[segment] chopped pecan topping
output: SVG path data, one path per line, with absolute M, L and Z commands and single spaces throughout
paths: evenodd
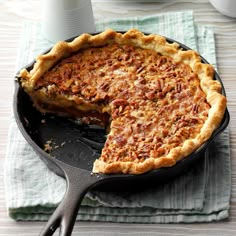
M 142 162 L 149 157 L 159 158 L 168 154 L 173 147 L 181 146 L 186 139 L 197 135 L 207 117 L 210 106 L 206 101 L 205 95 L 201 90 L 198 77 L 194 74 L 189 66 L 182 63 L 178 63 L 168 56 L 163 56 L 151 50 L 137 48 L 131 45 L 122 45 L 113 44 L 105 46 L 83 49 L 69 58 L 63 60 L 51 70 L 46 73 L 42 78 L 37 81 L 36 88 L 39 90 L 45 87 L 48 92 L 48 96 L 55 96 L 56 93 L 66 95 L 78 105 L 87 107 L 91 104 L 91 110 L 96 110 L 99 112 L 94 114 L 102 121 L 107 114 L 111 117 L 110 132 L 101 155 L 100 159 L 109 163 L 114 161 L 131 161 Z M 94 120 L 85 115 L 81 119 L 86 123 L 90 123 Z M 101 124 L 108 124 L 104 120 Z

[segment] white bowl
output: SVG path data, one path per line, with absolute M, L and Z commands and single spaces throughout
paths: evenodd
M 212 5 L 220 12 L 225 15 L 231 17 L 236 17 L 236 0 L 209 0 Z

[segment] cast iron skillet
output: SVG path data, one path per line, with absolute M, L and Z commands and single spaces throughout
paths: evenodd
M 93 162 L 97 159 L 105 141 L 105 130 L 96 126 L 79 124 L 67 118 L 53 116 L 48 114 L 47 115 L 39 113 L 32 105 L 31 101 L 18 82 L 15 83 L 14 107 L 14 115 L 19 128 L 26 140 L 33 148 L 40 158 L 45 162 L 49 169 L 56 173 L 56 174 L 65 178 L 67 183 L 67 189 L 63 199 L 40 234 L 41 236 L 49 235 L 53 235 L 57 228 L 60 228 L 60 235 L 65 236 L 71 235 L 78 211 L 82 200 L 86 193 L 92 188 L 97 188 L 103 191 L 109 191 L 114 190 L 118 191 L 135 189 L 137 190 L 142 186 L 148 186 L 162 183 L 188 170 L 201 157 L 212 140 L 227 127 L 229 120 L 229 114 L 227 109 L 226 111 L 223 120 L 219 128 L 215 131 L 210 139 L 194 152 L 184 159 L 178 162 L 175 166 L 167 168 L 163 168 L 139 175 L 135 175 L 113 174 L 109 175 L 101 174 L 94 174 L 91 172 Z M 47 141 L 54 149 L 49 154 L 44 151 L 44 145 Z M 183 50 L 190 50 L 187 46 L 179 43 Z M 29 70 L 33 67 L 34 61 L 29 65 L 25 67 Z M 221 82 L 219 75 L 215 72 L 215 78 Z M 203 63 L 207 63 L 206 59 L 202 58 Z M 176 42 L 175 40 L 167 39 L 170 42 Z M 224 88 L 222 93 L 225 94 Z M 70 42 L 73 38 L 68 40 Z

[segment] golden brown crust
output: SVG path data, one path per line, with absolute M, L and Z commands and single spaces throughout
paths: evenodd
M 162 167 L 172 166 L 180 159 L 185 157 L 195 150 L 210 137 L 212 133 L 219 125 L 224 115 L 226 104 L 226 98 L 221 93 L 221 86 L 219 82 L 214 80 L 214 68 L 210 65 L 201 63 L 201 58 L 196 52 L 191 50 L 183 52 L 177 43 L 168 43 L 164 37 L 157 35 L 144 35 L 137 30 L 132 29 L 124 34 L 118 33 L 112 30 L 108 30 L 98 35 L 92 35 L 84 34 L 69 43 L 65 42 L 58 42 L 49 53 L 38 57 L 32 70 L 29 72 L 24 68 L 20 73 L 21 81 L 22 85 L 26 91 L 32 98 L 38 109 L 43 112 L 52 111 L 55 109 L 54 105 L 57 106 L 59 101 L 66 107 L 74 107 L 78 110 L 83 110 L 83 111 L 95 109 L 101 112 L 105 110 L 109 113 L 112 108 L 105 106 L 99 107 L 93 103 L 89 102 L 80 101 L 80 98 L 70 97 L 61 94 L 57 94 L 55 98 L 55 104 L 51 101 L 51 107 L 43 109 L 41 105 L 41 101 L 47 101 L 47 95 L 43 90 L 39 93 L 35 94 L 35 86 L 40 79 L 54 66 L 63 58 L 67 58 L 82 49 L 114 44 L 123 45 L 130 45 L 139 48 L 153 50 L 162 56 L 173 59 L 174 63 L 183 63 L 191 67 L 191 73 L 196 74 L 200 82 L 200 86 L 206 97 L 206 100 L 210 107 L 208 112 L 208 116 L 201 128 L 199 133 L 194 137 L 187 138 L 180 146 L 173 147 L 167 154 L 157 158 L 153 152 L 148 158 L 140 160 L 132 161 L 127 158 L 127 160 L 106 160 L 107 153 L 104 151 L 103 157 L 95 161 L 94 165 L 93 172 L 112 173 L 127 173 L 138 174 Z M 114 125 L 117 119 L 111 124 Z M 58 113 L 65 113 L 61 111 Z

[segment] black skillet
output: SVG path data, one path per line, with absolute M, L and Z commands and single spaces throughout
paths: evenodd
M 163 168 L 139 175 L 134 175 L 114 174 L 110 175 L 100 174 L 94 174 L 91 172 L 93 162 L 99 157 L 99 153 L 105 141 L 105 130 L 99 127 L 79 124 L 72 120 L 47 114 L 42 114 L 35 110 L 30 99 L 20 86 L 18 82 L 15 83 L 14 107 L 14 114 L 19 128 L 26 140 L 33 148 L 40 158 L 45 162 L 49 169 L 56 173 L 56 174 L 65 178 L 67 183 L 67 189 L 63 199 L 40 234 L 41 236 L 52 235 L 60 227 L 60 236 L 67 236 L 71 235 L 78 211 L 82 200 L 86 193 L 92 188 L 97 188 L 103 191 L 110 191 L 114 190 L 119 191 L 137 189 L 141 186 L 149 186 L 162 183 L 188 170 L 197 160 L 203 156 L 206 149 L 212 140 L 227 127 L 229 120 L 229 114 L 227 109 L 226 111 L 223 120 L 219 128 L 215 131 L 210 139 L 194 152 L 184 159 L 178 162 L 175 166 L 168 168 Z M 44 145 L 47 142 L 52 149 L 50 154 L 44 151 Z M 184 45 L 179 43 L 183 50 L 190 50 Z M 215 72 L 215 79 L 221 81 L 219 75 Z M 25 68 L 32 70 L 33 62 Z M 170 39 L 166 39 L 171 43 L 177 41 Z M 202 58 L 203 63 L 207 63 L 206 59 Z M 223 95 L 225 93 L 223 88 Z

